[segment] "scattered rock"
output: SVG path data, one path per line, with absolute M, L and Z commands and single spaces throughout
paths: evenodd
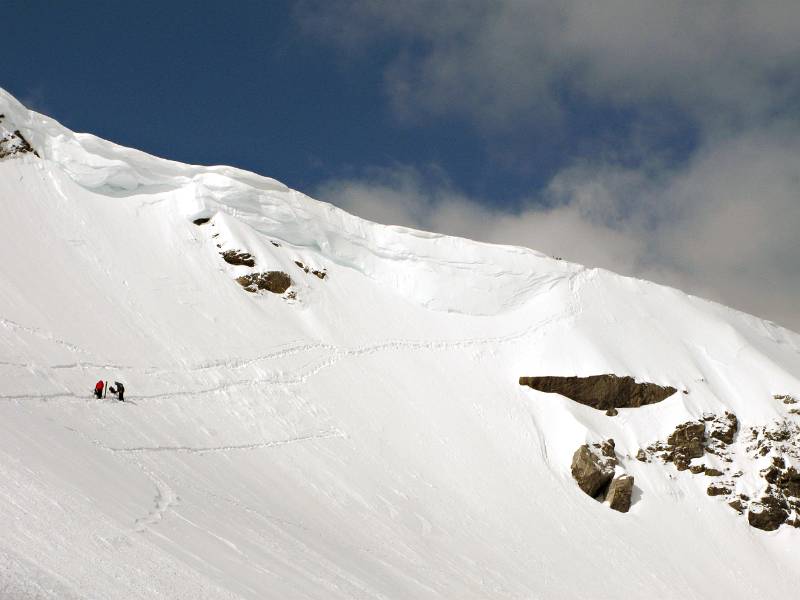
M 710 496 L 728 495 L 731 494 L 732 490 L 724 485 L 717 483 L 713 483 L 707 487 L 707 494 Z
M 748 513 L 748 521 L 751 526 L 766 531 L 774 531 L 789 518 L 788 504 L 784 500 L 770 493 L 760 498 L 760 501 L 751 503 Z
M 608 439 L 598 444 L 593 444 L 594 448 L 599 448 L 603 456 L 610 458 L 616 459 L 615 447 L 615 443 L 613 439 Z
M 712 477 L 716 477 L 721 476 L 725 473 L 715 468 L 706 468 L 704 474 L 707 476 Z
M 609 486 L 606 498 L 609 502 L 611 508 L 620 512 L 628 512 L 631 504 L 631 498 L 634 480 L 633 476 L 629 475 L 622 475 L 613 479 Z
M 606 411 L 613 408 L 623 408 L 638 407 L 662 401 L 676 392 L 676 388 L 649 383 L 638 383 L 630 376 L 621 377 L 611 374 L 583 377 L 558 377 L 554 376 L 520 377 L 519 383 L 542 392 L 559 394 L 579 403 L 599 410 Z
M 603 492 L 613 477 L 617 459 L 601 455 L 593 451 L 587 443 L 577 449 L 573 456 L 571 472 L 578 485 L 588 496 L 595 497 Z
M 228 250 L 221 253 L 221 255 L 226 262 L 232 265 L 239 265 L 251 267 L 255 267 L 255 260 L 250 253 L 239 251 L 241 250 Z
M 618 415 L 618 412 L 616 408 L 612 407 L 608 409 L 605 411 L 606 416 L 614 416 Z
M 310 273 L 314 275 L 320 279 L 324 279 L 328 276 L 326 270 L 313 270 L 309 267 L 297 259 L 294 263 L 306 273 Z
M 773 398 L 777 400 L 781 401 L 785 404 L 797 404 L 797 399 L 790 395 L 774 395 Z
M 278 271 L 268 271 L 270 272 L 257 273 L 241 276 L 235 280 L 247 291 L 254 292 L 260 290 L 264 290 L 278 294 L 283 294 L 292 285 L 292 281 L 288 274 Z
M 727 504 L 742 515 L 744 511 L 744 507 L 741 500 L 740 499 L 736 499 L 732 501 Z
M 647 453 L 643 449 L 639 449 L 636 455 L 636 459 L 642 462 L 649 462 Z
M 273 240 L 270 240 L 271 244 L 276 247 L 281 247 L 281 244 Z
M 781 442 L 788 441 L 792 436 L 792 432 L 789 428 L 785 422 L 778 427 L 774 429 L 769 429 L 765 430 L 764 435 L 767 439 L 776 442 Z
M 693 465 L 689 467 L 689 469 L 693 474 L 699 474 L 705 472 L 706 472 L 706 466 L 704 465 Z
M 710 427 L 709 436 L 711 438 L 717 439 L 728 445 L 733 443 L 735 434 L 738 430 L 738 420 L 735 414 L 731 412 L 725 412 L 724 417 L 715 417 Z
M 668 437 L 667 441 L 672 450 L 672 461 L 680 471 L 689 468 L 691 459 L 702 457 L 704 453 L 704 446 L 705 424 L 701 421 L 693 421 L 684 423 L 676 427 L 675 431 Z
M 800 473 L 791 465 L 790 467 L 778 475 L 774 483 L 775 485 L 785 496 L 790 497 L 800 498 Z
M 204 217 L 202 218 L 198 218 L 194 220 L 193 219 L 193 224 L 197 225 L 195 226 L 200 226 L 209 222 L 210 221 L 210 217 Z

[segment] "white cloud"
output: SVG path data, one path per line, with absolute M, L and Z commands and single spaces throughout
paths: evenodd
M 719 122 L 724 125 L 762 118 L 780 110 L 792 110 L 800 96 L 800 81 L 795 75 L 800 67 L 800 4 L 795 0 L 602 0 L 542 0 L 485 2 L 481 0 L 408 0 L 404 2 L 344 1 L 302 2 L 298 14 L 307 31 L 350 51 L 396 48 L 386 72 L 386 91 L 397 114 L 404 117 L 449 114 L 465 116 L 484 130 L 508 130 L 523 121 L 543 125 L 558 118 L 565 94 L 606 104 L 640 107 L 641 103 L 670 103 L 706 123 Z

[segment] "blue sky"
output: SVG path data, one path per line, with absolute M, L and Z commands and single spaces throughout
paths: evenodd
M 103 2 L 58 3 L 26 1 L 11 3 L 14 26 L 5 35 L 7 46 L 24 50 L 3 67 L 3 85 L 28 104 L 56 118 L 73 130 L 90 132 L 119 143 L 184 162 L 207 164 L 230 164 L 275 177 L 296 188 L 309 191 L 328 178 L 357 173 L 366 166 L 415 165 L 433 177 L 447 177 L 462 190 L 499 206 L 512 206 L 533 191 L 541 189 L 567 160 L 591 149 L 612 144 L 632 125 L 626 109 L 582 103 L 563 95 L 565 113 L 554 123 L 544 119 L 515 131 L 487 132 L 459 115 L 438 115 L 418 121 L 400 118 L 391 110 L 383 75 L 404 41 L 391 37 L 360 52 L 343 54 L 304 26 L 299 3 L 281 1 L 220 3 L 142 2 L 133 3 Z M 665 136 L 661 151 L 680 161 L 691 144 L 691 128 L 683 124 L 680 135 Z
M 702 4 L 683 0 L 547 1 L 483 0 L 325 0 L 210 2 L 96 2 L 60 3 L 12 0 L 3 6 L 5 56 L 0 69 L 0 85 L 27 104 L 72 128 L 182 162 L 234 165 L 279 179 L 293 187 L 368 218 L 496 242 L 525 245 L 569 259 L 667 283 L 800 328 L 800 315 L 790 299 L 800 294 L 800 207 L 797 190 L 800 173 L 800 4 L 792 0 L 711 0 Z

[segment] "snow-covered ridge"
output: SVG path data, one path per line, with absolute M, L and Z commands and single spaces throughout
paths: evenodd
M 432 309 L 461 312 L 490 314 L 518 306 L 528 295 L 526 291 L 538 285 L 543 279 L 557 279 L 574 273 L 580 267 L 566 263 L 555 263 L 540 253 L 524 248 L 492 245 L 400 227 L 374 224 L 292 190 L 275 180 L 231 167 L 187 165 L 155 157 L 140 151 L 123 147 L 88 134 L 76 134 L 50 118 L 28 110 L 0 88 L 0 107 L 29 138 L 45 160 L 51 161 L 76 184 L 95 193 L 112 197 L 147 196 L 175 202 L 189 220 L 220 213 L 232 215 L 260 234 L 297 246 L 318 250 L 340 265 L 357 269 L 379 282 Z M 473 286 L 469 291 L 457 286 L 449 291 L 442 290 L 437 277 L 425 266 L 425 262 L 435 263 L 450 273 L 466 273 Z M 512 277 L 518 282 L 513 291 L 500 291 L 492 284 L 499 276 Z
M 730 494 L 747 494 L 739 509 L 756 511 L 767 481 L 775 480 L 777 502 L 793 502 L 799 453 L 780 438 L 797 430 L 800 389 L 800 336 L 764 320 L 651 283 L 558 261 L 527 249 L 492 245 L 367 222 L 260 176 L 225 167 L 185 166 L 68 130 L 0 92 L 0 113 L 10 131 L 19 130 L 39 154 L 19 153 L 0 161 L 0 594 L 18 598 L 560 598 L 793 597 L 800 571 L 796 548 L 800 531 L 786 524 L 771 532 L 756 530 L 728 504 Z M 519 385 L 520 376 L 593 376 L 610 373 L 678 391 L 656 403 L 605 412 Z M 570 471 L 575 450 L 614 439 L 614 468 L 632 478 L 629 513 L 610 511 L 580 490 Z M 236 280 L 260 272 L 286 272 L 293 282 L 286 293 L 249 293 Z M 129 404 L 91 397 L 96 380 L 124 381 Z M 708 436 L 681 449 L 672 435 L 685 423 Z M 716 428 L 727 413 L 735 414 L 738 426 L 719 446 Z M 226 251 L 246 260 L 225 262 Z

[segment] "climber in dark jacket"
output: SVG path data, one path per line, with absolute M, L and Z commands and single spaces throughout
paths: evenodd
M 110 385 L 109 390 L 112 394 L 116 394 L 119 401 L 124 401 L 124 385 L 120 382 L 116 382 L 113 384 L 117 387 L 111 386 Z

